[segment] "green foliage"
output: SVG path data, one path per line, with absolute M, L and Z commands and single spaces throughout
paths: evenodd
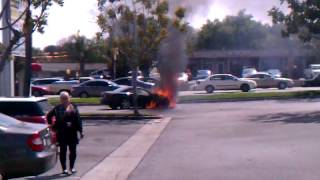
M 224 20 L 220 21 L 219 20 L 209 21 L 203 26 L 198 34 L 198 37 L 196 41 L 189 42 L 188 46 L 195 44 L 194 47 L 197 49 L 222 50 L 228 50 L 255 49 L 266 49 L 289 48 L 299 48 L 301 45 L 297 39 L 298 38 L 293 37 L 286 39 L 281 37 L 281 31 L 284 25 L 275 25 L 271 26 L 267 25 L 264 25 L 257 21 L 253 20 L 251 15 L 246 14 L 244 11 L 240 11 L 237 16 L 227 16 Z
M 199 37 L 197 45 L 198 49 L 256 49 L 261 47 L 260 41 L 266 37 L 266 27 L 259 22 L 253 20 L 251 15 L 246 14 L 245 11 L 241 11 L 235 16 L 228 16 L 222 21 L 216 20 L 212 21 L 208 21 L 202 28 L 199 33 Z
M 282 32 L 283 36 L 287 37 L 292 34 L 296 34 L 299 38 L 305 42 L 314 39 L 320 39 L 320 23 L 319 19 L 320 15 L 320 0 L 300 0 L 302 1 L 294 0 L 280 0 L 282 4 L 287 4 L 289 9 L 290 9 L 290 13 L 286 14 L 276 7 L 274 7 L 269 11 L 269 15 L 272 16 L 274 23 L 280 23 L 286 25 Z
M 85 61 L 82 63 L 99 62 L 108 62 L 104 60 L 107 58 L 105 57 L 104 52 L 105 47 L 102 46 L 104 45 L 101 41 L 93 39 L 93 40 L 89 39 L 84 36 L 76 35 L 72 35 L 63 42 L 58 46 L 53 46 L 55 50 L 60 51 L 65 51 L 70 56 L 73 61 L 81 63 L 80 62 L 81 59 Z M 52 46 L 49 46 L 44 49 L 44 51 L 52 49 Z
M 168 36 L 168 28 L 172 25 L 182 31 L 186 28 L 186 24 L 183 20 L 185 16 L 185 10 L 182 8 L 177 9 L 174 19 L 170 23 L 170 19 L 168 15 L 169 9 L 169 5 L 168 1 L 158 0 L 131 0 L 129 4 L 125 1 L 106 1 L 100 0 L 98 3 L 98 9 L 101 11 L 97 22 L 101 29 L 101 35 L 106 39 L 110 47 L 119 49 L 119 58 L 126 60 L 131 67 L 139 66 L 147 69 L 151 67 L 153 60 L 155 60 L 156 55 L 159 50 L 161 42 Z

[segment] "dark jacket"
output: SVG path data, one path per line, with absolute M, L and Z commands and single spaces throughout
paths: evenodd
M 57 140 L 59 144 L 74 144 L 74 143 L 78 144 L 79 140 L 78 137 L 78 133 L 79 131 L 82 135 L 83 128 L 82 130 L 82 123 L 77 106 L 73 104 L 75 110 L 74 111 L 70 113 L 70 112 L 66 113 L 66 108 L 62 105 L 58 105 L 53 108 L 47 115 L 47 118 L 48 124 L 51 124 L 54 131 L 56 132 L 57 136 Z M 53 124 L 52 119 L 54 116 L 56 120 Z

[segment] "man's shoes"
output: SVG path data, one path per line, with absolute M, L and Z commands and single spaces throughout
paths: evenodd
M 75 174 L 77 172 L 75 168 L 73 168 L 69 171 L 73 174 Z
M 68 170 L 64 169 L 66 170 L 63 170 L 62 174 L 66 175 L 70 175 L 69 174 Z

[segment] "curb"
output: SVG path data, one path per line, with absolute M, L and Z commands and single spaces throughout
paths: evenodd
M 320 97 L 316 98 L 303 98 L 291 97 L 293 98 L 287 97 L 271 97 L 267 98 L 254 98 L 236 99 L 225 99 L 209 100 L 205 99 L 201 100 L 186 100 L 178 101 L 178 104 L 183 104 L 200 103 L 211 103 L 228 102 L 237 102 L 254 101 L 259 101 L 276 100 L 300 100 L 320 99 Z
M 141 116 L 125 115 L 116 115 L 112 116 L 108 115 L 80 115 L 80 117 L 84 120 L 151 120 L 160 119 L 164 117 L 158 116 Z

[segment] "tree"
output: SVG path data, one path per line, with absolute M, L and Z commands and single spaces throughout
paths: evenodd
M 117 48 L 119 52 L 127 61 L 133 71 L 133 86 L 135 94 L 134 107 L 134 113 L 138 115 L 136 96 L 136 84 L 137 68 L 139 67 L 146 72 L 151 66 L 153 61 L 156 57 L 162 41 L 168 36 L 168 27 L 171 25 L 181 30 L 185 29 L 186 25 L 182 20 L 186 11 L 182 8 L 177 9 L 175 16 L 171 21 L 168 15 L 169 11 L 169 3 L 164 0 L 133 0 L 129 1 L 113 0 L 98 0 L 98 6 L 100 13 L 98 17 L 98 24 L 101 29 L 100 35 L 108 38 L 108 42 L 111 49 Z
M 273 7 L 269 12 L 269 15 L 272 17 L 275 24 L 280 23 L 286 25 L 282 32 L 283 36 L 287 37 L 293 34 L 298 36 L 303 42 L 309 41 L 313 39 L 320 40 L 320 23 L 319 19 L 320 15 L 320 2 L 317 0 L 300 0 L 302 1 L 294 0 L 280 0 L 281 4 L 287 4 L 290 11 L 287 15 L 277 7 Z
M 103 50 L 101 47 L 102 44 L 97 41 L 98 40 L 93 39 L 89 39 L 84 36 L 81 36 L 78 34 L 68 37 L 65 41 L 60 41 L 60 45 L 58 46 L 54 46 L 59 49 L 61 50 L 59 51 L 65 51 L 71 59 L 72 61 L 79 62 L 80 68 L 80 75 L 83 76 L 85 75 L 85 65 L 86 63 L 95 62 L 106 62 L 105 59 L 106 59 L 103 55 Z
M 39 0 L 22 0 L 26 7 L 25 8 L 19 17 L 11 22 L 7 22 L 7 27 L 1 27 L 0 30 L 8 29 L 12 32 L 13 36 L 10 41 L 9 45 L 5 47 L 1 54 L 0 61 L 0 72 L 4 69 L 5 61 L 9 59 L 12 49 L 17 45 L 22 45 L 17 42 L 23 37 L 27 37 L 28 33 L 32 33 L 36 31 L 42 33 L 44 32 L 44 28 L 47 23 L 47 19 L 48 15 L 47 10 L 55 3 L 61 6 L 63 5 L 63 0 L 45 0 L 47 1 Z M 1 11 L 0 16 L 1 19 L 9 19 L 8 15 L 10 10 L 10 0 L 7 0 L 4 6 Z M 23 28 L 21 29 L 16 28 L 16 24 L 20 22 L 23 21 Z M 36 14 L 32 15 L 30 9 L 33 9 Z M 24 16 L 26 18 L 23 20 Z
M 203 26 L 198 34 L 198 41 L 196 45 L 198 49 L 214 49 L 218 50 L 229 49 L 257 49 L 261 47 L 261 41 L 265 40 L 267 27 L 259 22 L 253 20 L 251 15 L 246 14 L 244 10 L 242 10 L 235 16 L 228 16 L 222 21 L 217 20 L 211 21 L 210 20 Z

